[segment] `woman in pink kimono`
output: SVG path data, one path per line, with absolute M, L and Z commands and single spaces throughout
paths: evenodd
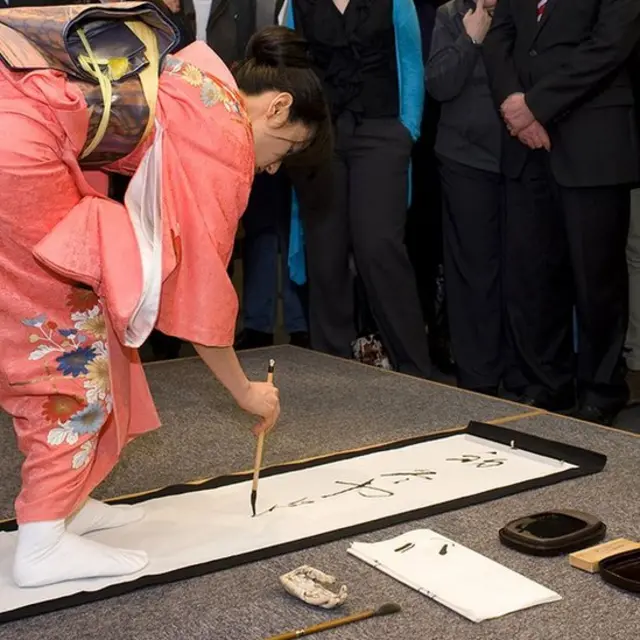
M 88 532 L 127 524 L 145 516 L 140 507 L 108 506 L 88 496 L 111 471 L 128 441 L 160 425 L 136 350 L 154 328 L 190 342 L 244 411 L 261 418 L 254 433 L 272 429 L 280 410 L 277 389 L 269 383 L 248 381 L 232 349 L 238 302 L 226 270 L 231 255 L 238 222 L 246 206 L 255 171 L 275 172 L 285 157 L 304 149 L 326 129 L 326 111 L 321 85 L 306 63 L 305 45 L 291 30 L 276 28 L 263 31 L 251 42 L 246 58 L 232 74 L 204 43 L 196 43 L 165 60 L 159 78 L 154 122 L 135 151 L 106 169 L 133 175 L 124 207 L 91 188 L 78 161 L 89 135 L 89 109 L 83 93 L 64 73 L 48 69 L 20 73 L 0 62 L 0 360 L 0 406 L 13 417 L 18 444 L 23 455 L 22 488 L 16 502 L 18 530 L 13 574 L 18 586 L 33 587 L 74 579 L 123 575 L 140 571 L 148 562 L 144 552 L 111 548 L 82 537 Z

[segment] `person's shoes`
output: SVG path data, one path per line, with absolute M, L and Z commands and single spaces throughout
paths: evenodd
M 352 344 L 352 351 L 354 359 L 364 364 L 392 371 L 392 367 L 388 355 L 380 338 L 375 334 L 358 337 Z
M 273 334 L 254 330 L 252 329 L 244 329 L 237 338 L 234 347 L 236 351 L 274 346 L 274 338 Z
M 429 350 L 432 362 L 444 375 L 455 375 L 457 368 L 452 352 L 450 341 L 443 335 L 428 335 Z
M 570 414 L 573 418 L 605 426 L 612 426 L 617 416 L 618 412 L 613 410 L 607 410 L 591 405 L 583 405 Z
M 180 356 L 180 346 L 178 345 L 177 347 L 173 347 L 165 349 L 154 349 L 153 352 L 155 359 L 161 361 L 178 359 Z
M 517 403 L 557 413 L 568 413 L 575 410 L 576 404 L 575 394 L 572 389 L 554 393 L 545 390 L 533 395 L 526 392 L 517 399 Z
M 626 376 L 626 380 L 629 391 L 629 399 L 627 405 L 630 406 L 634 406 L 640 404 L 640 371 L 629 369 Z
M 310 336 L 308 332 L 292 332 L 290 335 L 290 345 L 302 348 L 310 349 Z
M 491 397 L 499 397 L 499 390 L 497 386 L 487 386 L 485 387 L 480 387 L 469 389 L 472 392 Z

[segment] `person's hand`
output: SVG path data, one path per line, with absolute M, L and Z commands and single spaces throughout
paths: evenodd
M 535 121 L 535 117 L 526 103 L 524 93 L 514 93 L 507 98 L 501 106 L 500 110 L 509 132 L 513 136 L 517 136 L 523 130 Z
M 258 436 L 262 433 L 268 433 L 274 426 L 279 416 L 280 412 L 279 390 L 271 383 L 267 382 L 250 382 L 245 392 L 239 397 L 236 400 L 240 408 L 253 415 L 261 417 L 259 423 L 254 427 L 253 431 L 254 435 Z
M 478 44 L 482 43 L 489 30 L 491 23 L 491 16 L 484 6 L 484 0 L 476 0 L 476 4 L 475 9 L 470 9 L 463 18 L 463 24 L 467 34 L 474 42 Z
M 532 149 L 541 149 L 543 148 L 550 152 L 551 146 L 550 139 L 546 130 L 539 122 L 535 121 L 518 134 L 518 139 L 527 146 Z

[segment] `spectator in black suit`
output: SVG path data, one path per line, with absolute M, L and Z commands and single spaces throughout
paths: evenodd
M 428 339 L 430 355 L 435 366 L 445 374 L 452 374 L 455 369 L 450 347 L 449 325 L 446 309 L 446 301 L 444 293 L 442 237 L 441 192 L 437 160 L 434 150 L 434 146 L 440 114 L 440 104 L 431 97 L 427 97 L 419 137 L 412 151 L 412 201 L 407 214 L 406 239 L 407 249 L 415 274 L 423 317 L 428 328 Z M 414 0 L 420 26 L 424 64 L 427 65 L 437 9 L 447 0 Z
M 640 2 L 633 0 L 542 0 L 537 16 L 535 0 L 499 0 L 491 28 L 483 46 L 495 101 L 500 108 L 508 130 L 503 151 L 503 169 L 507 178 L 507 307 L 517 355 L 510 381 L 522 389 L 522 402 L 547 409 L 571 411 L 582 419 L 610 424 L 627 399 L 622 353 L 628 319 L 625 250 L 629 221 L 630 185 L 639 179 L 638 141 L 628 60 L 640 36 Z M 574 354 L 573 309 L 577 318 L 577 358 Z
M 494 396 L 498 394 L 503 375 L 502 260 L 503 183 L 500 171 L 500 148 L 501 122 L 493 101 L 480 48 L 490 26 L 495 0 L 450 0 L 438 9 L 426 74 L 427 89 L 431 97 L 442 104 L 435 149 L 439 162 L 443 199 L 444 279 L 453 353 L 456 362 L 459 387 Z

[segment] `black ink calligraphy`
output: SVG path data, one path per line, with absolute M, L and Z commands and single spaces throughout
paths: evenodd
M 309 505 L 314 504 L 314 500 L 309 500 L 306 498 L 302 498 L 297 500 L 296 500 L 285 505 L 274 505 L 268 509 L 257 514 L 257 516 L 264 515 L 262 514 L 270 513 L 279 508 L 288 508 L 295 507 L 303 505 Z
M 320 496 L 324 499 L 333 497 L 354 491 L 355 491 L 361 496 L 367 498 L 390 497 L 394 495 L 391 491 L 382 488 L 371 486 L 375 478 L 374 478 L 362 483 L 356 483 L 340 481 L 335 481 L 335 484 L 343 485 L 347 485 L 349 488 L 333 493 Z
M 432 480 L 436 473 L 437 472 L 425 470 L 418 470 L 411 472 L 400 472 L 384 474 L 380 477 L 396 477 L 401 478 L 394 481 L 394 484 L 398 484 L 409 481 L 413 478 L 418 478 L 423 479 L 428 481 Z
M 358 483 L 339 480 L 335 480 L 334 484 L 340 485 L 346 488 L 330 493 L 324 494 L 317 500 L 311 500 L 307 498 L 303 498 L 284 505 L 275 505 L 257 515 L 262 515 L 266 513 L 270 513 L 277 509 L 298 507 L 299 506 L 315 504 L 318 500 L 322 500 L 328 499 L 351 493 L 355 493 L 361 497 L 369 499 L 382 498 L 389 498 L 395 496 L 394 492 L 386 488 L 374 484 L 376 478 L 372 478 L 364 482 Z M 380 478 L 389 478 L 393 485 L 400 484 L 415 479 L 420 479 L 428 481 L 432 480 L 436 473 L 430 470 L 418 469 L 413 471 L 386 473 L 388 474 L 381 474 Z
M 506 462 L 506 458 L 489 458 L 484 460 L 482 456 L 471 454 L 464 454 L 458 458 L 446 458 L 447 461 L 459 462 L 465 464 L 471 464 L 477 468 L 483 468 L 500 466 Z M 488 452 L 488 455 L 497 455 L 497 452 Z

